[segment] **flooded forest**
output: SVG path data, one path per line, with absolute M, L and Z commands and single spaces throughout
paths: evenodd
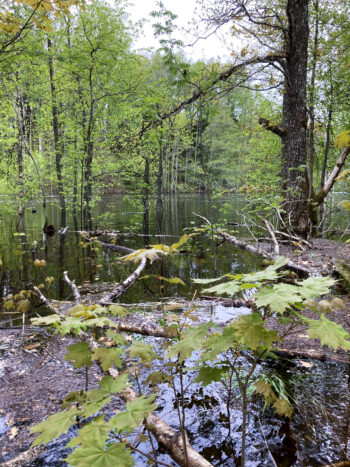
M 136 0 L 133 5 L 120 0 L 2 0 L 0 7 L 0 466 L 130 467 L 134 466 L 201 467 L 341 467 L 350 466 L 350 174 L 349 74 L 350 0 L 208 0 L 148 2 L 146 15 L 140 20 L 146 4 Z M 226 55 L 209 47 L 213 38 L 226 46 Z M 193 51 L 199 43 L 203 49 L 200 55 Z

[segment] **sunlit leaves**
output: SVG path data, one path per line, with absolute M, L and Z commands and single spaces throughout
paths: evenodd
M 340 325 L 334 322 L 329 320 L 323 315 L 321 315 L 320 319 L 316 320 L 310 319 L 304 316 L 301 316 L 301 319 L 308 324 L 309 327 L 308 334 L 310 338 L 315 338 L 320 339 L 321 345 L 325 345 L 336 350 L 339 348 L 345 350 L 350 350 L 350 336 L 346 330 Z
M 41 433 L 35 440 L 33 444 L 34 446 L 42 444 L 46 444 L 53 439 L 57 438 L 67 431 L 76 421 L 76 415 L 78 414 L 78 410 L 74 408 L 68 411 L 59 412 L 50 416 L 44 421 L 35 426 L 31 427 L 31 432 L 36 433 Z
M 301 297 L 298 294 L 299 291 L 297 287 L 289 284 L 275 284 L 272 288 L 264 287 L 259 290 L 254 296 L 256 303 L 256 307 L 269 307 L 271 311 L 282 314 L 289 308 L 293 305 L 302 301 Z
M 336 282 L 335 280 L 329 277 L 324 277 L 311 277 L 297 284 L 301 287 L 300 288 L 299 292 L 302 298 L 306 299 L 310 299 L 315 297 L 319 297 L 328 293 L 329 293 L 330 289 Z
M 149 249 L 140 249 L 133 252 L 123 257 L 124 261 L 130 261 L 139 262 L 145 259 L 149 260 L 151 263 L 155 260 L 158 259 L 159 255 L 168 255 L 177 252 L 179 247 L 183 245 L 193 234 L 189 235 L 184 234 L 179 241 L 169 246 L 161 244 L 151 245 Z
M 343 148 L 346 147 L 350 145 L 350 131 L 348 130 L 346 130 L 342 132 L 336 137 L 334 144 L 339 148 Z
M 56 314 L 52 314 L 47 316 L 35 318 L 31 318 L 31 324 L 35 326 L 46 325 L 52 325 L 60 322 L 60 315 Z
M 79 342 L 79 343 L 68 346 L 69 353 L 66 353 L 65 360 L 74 362 L 74 368 L 80 368 L 84 366 L 90 366 L 92 362 L 92 355 L 88 344 L 84 342 Z
M 69 447 L 75 447 L 79 445 L 83 447 L 84 446 L 94 445 L 97 442 L 101 442 L 101 445 L 105 443 L 109 437 L 108 434 L 111 431 L 107 423 L 106 423 L 103 415 L 101 415 L 92 420 L 90 423 L 81 428 L 77 437 L 72 439 L 68 444 Z
M 113 304 L 108 307 L 108 312 L 113 316 L 119 317 L 122 318 L 126 317 L 129 313 L 130 314 L 129 310 L 122 306 Z
M 109 467 L 113 466 L 118 467 L 131 467 L 134 465 L 134 461 L 129 451 L 123 443 L 117 443 L 110 445 L 106 448 L 102 439 L 98 439 L 91 445 L 81 447 L 77 449 L 65 459 L 70 465 L 77 467 L 84 467 L 88 466 L 101 467 Z
M 134 401 L 126 403 L 126 411 L 119 413 L 109 421 L 109 426 L 116 429 L 120 431 L 132 432 L 134 428 L 138 426 L 140 422 L 156 409 L 157 406 L 154 402 L 156 396 L 155 394 L 147 398 L 144 396 L 137 397 Z

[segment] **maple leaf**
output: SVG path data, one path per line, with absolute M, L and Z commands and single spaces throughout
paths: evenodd
M 59 412 L 50 416 L 44 421 L 30 428 L 31 433 L 41 433 L 35 440 L 31 446 L 36 446 L 42 444 L 46 444 L 53 439 L 57 438 L 67 431 L 72 425 L 76 423 L 76 416 L 79 412 L 77 408 L 73 408 L 72 410 Z
M 146 379 L 145 382 L 147 384 L 157 385 L 166 382 L 170 382 L 171 380 L 171 376 L 166 373 L 158 371 L 153 371 L 155 372 L 150 373 Z
M 221 294 L 219 295 L 225 294 L 230 296 L 234 296 L 241 289 L 240 284 L 236 281 L 230 281 L 203 290 L 204 293 L 210 293 Z
M 158 358 L 157 354 L 155 353 L 153 349 L 150 345 L 138 342 L 136 342 L 128 349 L 129 351 L 129 355 L 133 358 L 140 357 L 143 362 L 150 362 Z
M 271 311 L 282 314 L 289 308 L 293 305 L 302 301 L 301 296 L 297 293 L 299 292 L 299 288 L 295 286 L 287 284 L 275 284 L 272 288 L 262 287 L 254 296 L 256 303 L 256 307 L 269 307 Z
M 198 279 L 192 279 L 192 280 L 194 283 L 206 285 L 207 284 L 217 282 L 220 280 L 224 279 L 227 276 L 220 276 L 222 277 L 206 279 L 202 279 L 196 278 Z
M 108 311 L 112 316 L 116 316 L 122 318 L 123 318 L 129 314 L 130 314 L 130 311 L 124 307 L 121 307 L 123 306 L 113 304 L 108 307 Z
M 91 352 L 88 344 L 83 342 L 79 342 L 79 343 L 67 346 L 67 348 L 70 352 L 65 355 L 65 360 L 74 362 L 73 366 L 77 369 L 86 366 L 90 367 L 92 362 L 91 357 L 92 353 Z
M 105 336 L 113 340 L 115 344 L 121 346 L 126 344 L 126 340 L 124 338 L 121 334 L 117 333 L 111 329 L 108 329 Z
M 67 446 L 71 447 L 82 446 L 87 446 L 95 444 L 96 441 L 100 441 L 103 446 L 109 437 L 108 434 L 110 430 L 109 426 L 107 425 L 103 414 L 94 419 L 88 424 L 81 428 L 77 437 L 73 438 L 68 444 Z
M 149 414 L 155 410 L 157 406 L 154 402 L 155 397 L 156 399 L 156 394 L 154 394 L 147 399 L 145 395 L 137 397 L 134 401 L 126 403 L 126 411 L 121 412 L 109 420 L 108 424 L 112 429 L 116 429 L 121 432 L 123 431 L 128 432 L 132 432 L 140 423 L 143 419 L 148 417 Z
M 208 332 L 208 329 L 214 324 L 211 322 L 205 323 L 195 328 L 189 330 L 185 335 L 180 341 L 169 348 L 167 352 L 167 357 L 170 358 L 179 355 L 179 361 L 181 362 L 192 355 L 193 350 L 200 350 L 205 339 L 205 337 Z
M 282 397 L 283 398 L 278 398 L 274 403 L 272 407 L 273 407 L 278 415 L 283 416 L 290 418 L 292 417 L 293 412 L 292 408 L 287 399 Z
M 120 357 L 125 352 L 121 349 L 113 347 L 111 348 L 100 347 L 94 350 L 92 356 L 93 360 L 98 360 L 101 362 L 101 366 L 104 371 L 106 371 L 113 366 L 113 364 L 120 368 L 121 368 L 122 364 Z
M 256 393 L 261 394 L 264 398 L 267 405 L 271 405 L 276 399 L 276 396 L 272 388 L 271 384 L 270 384 L 263 380 L 256 380 L 253 384 Z
M 85 322 L 82 322 L 79 318 L 73 317 L 66 317 L 64 321 L 62 322 L 61 323 L 59 329 L 58 329 L 60 334 L 64 336 L 65 335 L 70 333 L 71 332 L 75 332 L 73 333 L 77 334 L 82 330 L 86 330 L 86 326 Z
M 253 313 L 248 315 L 241 315 L 238 320 L 232 323 L 232 327 L 235 331 L 236 338 L 241 345 L 246 346 L 250 349 L 254 350 L 263 345 L 268 350 L 270 350 L 273 344 L 278 338 L 278 332 L 269 330 L 270 329 L 265 328 L 264 323 L 259 313 Z
M 124 374 L 114 378 L 109 375 L 105 375 L 101 380 L 99 383 L 99 387 L 102 394 L 112 394 L 119 393 L 125 390 L 126 388 L 129 384 L 129 379 L 128 374 Z
M 108 318 L 104 317 L 98 317 L 100 318 L 90 319 L 84 322 L 85 325 L 89 327 L 100 327 L 102 328 L 106 326 L 113 328 L 118 328 L 118 325 L 112 321 Z
M 304 316 L 300 316 L 302 320 L 308 324 L 309 326 L 308 334 L 310 338 L 315 338 L 320 339 L 321 345 L 325 345 L 336 350 L 339 348 L 345 350 L 350 350 L 350 336 L 346 330 L 340 325 L 334 322 L 329 320 L 323 315 L 321 315 L 320 319 L 316 320 L 310 319 Z
M 314 297 L 319 297 L 328 293 L 329 293 L 330 289 L 336 282 L 335 280 L 329 277 L 319 277 L 311 277 L 301 282 L 297 282 L 300 287 L 299 294 L 305 299 L 310 299 Z
M 205 351 L 201 359 L 203 361 L 212 360 L 222 353 L 229 349 L 229 348 L 237 345 L 237 338 L 235 335 L 235 331 L 232 327 L 232 325 L 227 325 L 223 330 L 222 334 L 218 333 L 213 334 L 206 340 L 204 345 Z
M 102 440 L 98 440 L 91 445 L 82 447 L 77 449 L 65 459 L 70 465 L 77 467 L 85 467 L 89 466 L 98 467 L 131 467 L 135 464 L 130 452 L 123 443 L 117 443 L 110 445 L 105 450 L 105 446 Z
M 99 397 L 96 397 L 97 393 L 98 392 L 94 390 L 87 392 L 87 397 L 94 399 L 87 402 L 82 405 L 82 410 L 80 414 L 80 416 L 86 419 L 97 413 L 105 406 L 111 402 L 112 398 L 110 397 L 102 397 L 102 394 L 99 394 Z
M 60 315 L 56 314 L 52 314 L 47 316 L 35 318 L 31 318 L 31 321 L 32 325 L 36 326 L 45 325 L 52 325 L 60 322 L 61 318 L 60 319 Z
M 201 367 L 200 367 L 198 376 L 196 377 L 194 381 L 197 382 L 201 382 L 203 386 L 207 386 L 213 382 L 220 382 L 227 372 L 227 368 L 219 368 L 207 366 L 203 366 Z

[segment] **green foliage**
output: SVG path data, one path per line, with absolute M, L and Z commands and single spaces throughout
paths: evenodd
M 253 313 L 249 315 L 242 315 L 232 324 L 232 328 L 235 334 L 235 336 L 239 344 L 252 350 L 255 350 L 259 348 L 266 350 L 270 350 L 273 344 L 278 338 L 278 332 L 267 329 L 259 313 Z
M 74 362 L 74 368 L 81 368 L 85 366 L 91 366 L 92 360 L 92 355 L 88 344 L 83 342 L 79 342 L 79 343 L 67 346 L 67 348 L 70 352 L 65 355 L 65 360 Z
M 157 354 L 155 353 L 153 349 L 150 345 L 138 342 L 135 342 L 128 350 L 129 355 L 133 358 L 140 357 L 141 361 L 144 363 L 149 363 L 158 358 Z
M 201 348 L 208 330 L 214 323 L 210 322 L 201 325 L 195 328 L 189 330 L 179 342 L 171 346 L 167 351 L 167 357 L 170 358 L 177 356 L 180 362 L 184 361 L 191 356 L 192 352 Z
M 310 338 L 315 338 L 319 339 L 322 345 L 326 345 L 331 348 L 335 350 L 339 349 L 348 350 L 350 349 L 350 336 L 348 332 L 340 325 L 328 319 L 324 315 L 320 315 L 320 319 L 316 320 L 310 319 L 304 316 L 301 316 L 301 319 L 309 325 L 308 334 Z
M 154 402 L 156 395 L 156 393 L 148 398 L 145 396 L 141 396 L 137 397 L 134 401 L 126 403 L 126 411 L 118 413 L 118 414 L 110 419 L 109 423 L 109 427 L 117 430 L 123 432 L 132 432 L 134 428 L 138 426 L 143 419 L 147 417 L 150 413 L 154 411 L 157 406 Z
M 85 467 L 88 465 L 99 467 L 109 467 L 113 466 L 120 467 L 133 467 L 134 462 L 129 450 L 127 449 L 125 444 L 121 443 L 115 443 L 105 448 L 103 437 L 97 437 L 102 432 L 95 430 L 96 437 L 92 445 L 80 447 L 67 457 L 66 460 L 70 465 L 77 467 Z
M 113 347 L 111 348 L 100 347 L 94 350 L 92 354 L 92 360 L 99 360 L 104 371 L 106 371 L 114 365 L 120 369 L 122 365 L 121 356 L 125 352 L 121 349 Z
M 40 433 L 33 443 L 33 447 L 42 444 L 46 444 L 53 439 L 57 438 L 66 432 L 67 432 L 71 425 L 76 424 L 76 418 L 79 413 L 77 409 L 74 408 L 67 411 L 57 413 L 50 416 L 44 421 L 35 426 L 31 427 L 31 433 Z

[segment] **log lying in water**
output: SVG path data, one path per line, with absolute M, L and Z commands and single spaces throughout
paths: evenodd
M 218 235 L 220 236 L 226 241 L 231 244 L 245 250 L 263 257 L 264 259 L 271 260 L 275 260 L 276 256 L 268 253 L 261 248 L 256 247 L 244 241 L 236 239 L 235 237 L 230 235 L 225 232 L 218 231 Z M 313 272 L 311 270 L 292 261 L 290 261 L 286 264 L 288 268 L 297 272 L 299 272 L 305 275 L 309 275 Z

